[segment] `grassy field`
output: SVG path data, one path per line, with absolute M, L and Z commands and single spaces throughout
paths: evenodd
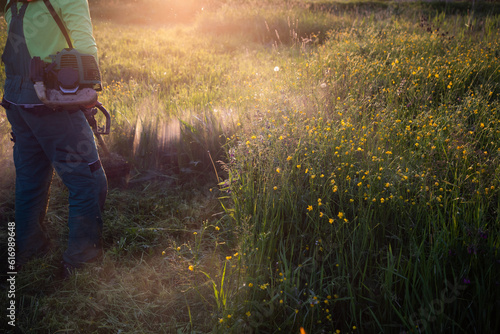
M 129 183 L 110 189 L 104 217 L 105 256 L 101 262 L 89 265 L 66 282 L 55 279 L 66 237 L 67 192 L 57 178 L 54 182 L 47 220 L 55 252 L 32 262 L 17 277 L 17 332 L 25 333 L 499 333 L 500 323 L 496 310 L 500 307 L 500 166 L 500 7 L 494 3 L 435 3 L 376 1 L 353 2 L 265 0 L 157 1 L 128 1 L 90 2 L 104 85 L 100 100 L 113 115 L 112 134 L 105 139 L 111 150 L 127 159 L 132 167 Z M 7 119 L 0 115 L 1 223 L 14 220 L 13 171 Z M 0 24 L 0 44 L 6 39 L 4 20 Z M 6 240 L 6 224 L 1 225 L 2 243 Z M 8 302 L 6 293 L 1 294 L 2 303 Z

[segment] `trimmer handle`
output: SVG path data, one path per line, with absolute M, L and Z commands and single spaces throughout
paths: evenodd
M 105 135 L 110 133 L 111 118 L 109 113 L 100 102 L 97 101 L 93 107 L 89 108 L 82 109 L 89 124 L 93 131 L 95 135 Z M 99 109 L 104 115 L 106 119 L 106 122 L 104 126 L 98 126 L 97 122 L 94 116 L 97 114 Z
M 94 129 L 94 134 L 99 134 L 106 135 L 110 133 L 111 119 L 111 118 L 109 113 L 99 101 L 98 100 L 94 108 L 96 108 L 100 110 L 104 115 L 106 119 L 105 125 L 101 127 L 100 127 L 96 125 L 96 129 Z

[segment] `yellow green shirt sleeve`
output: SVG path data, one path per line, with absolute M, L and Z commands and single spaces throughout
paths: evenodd
M 55 54 L 68 46 L 63 34 L 42 0 L 29 3 L 24 19 L 24 33 L 28 50 L 32 58 L 38 56 L 48 62 L 50 61 L 49 56 Z M 50 0 L 50 1 L 56 12 L 64 23 L 72 41 L 74 48 L 82 53 L 91 54 L 97 59 L 97 48 L 93 33 L 92 25 L 87 0 Z M 10 23 L 11 15 L 10 9 L 5 16 L 7 23 Z M 23 5 L 18 2 L 19 9 Z

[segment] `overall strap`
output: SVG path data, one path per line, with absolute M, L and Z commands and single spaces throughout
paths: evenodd
M 17 18 L 19 17 L 22 21 L 24 18 L 24 16 L 27 9 L 28 3 L 22 3 L 22 5 L 20 9 L 17 8 L 17 0 L 14 0 L 8 4 L 13 4 L 12 8 L 11 9 L 11 14 L 12 18 Z M 11 24 L 13 21 L 12 19 Z
M 43 105 L 35 92 L 33 84 L 30 79 L 29 65 L 32 57 L 29 52 L 24 32 L 24 23 L 27 22 L 25 15 L 30 6 L 29 2 L 16 0 L 9 3 L 13 3 L 10 9 L 12 15 L 9 26 L 9 32 L 2 57 L 2 60 L 5 65 L 5 73 L 6 75 L 4 87 L 4 98 L 13 104 L 29 108 L 38 105 Z M 19 3 L 23 5 L 18 9 Z
M 68 33 L 62 21 L 56 12 L 54 8 L 50 2 L 50 0 L 44 0 L 44 2 L 50 13 L 56 22 L 64 36 L 70 49 L 73 49 L 72 43 Z
M 4 9 L 4 13 L 6 13 L 11 6 L 12 6 L 12 11 L 11 9 L 12 15 L 13 15 L 18 13 L 17 6 L 17 0 L 11 0 L 6 6 Z M 20 1 L 25 4 L 23 5 L 26 6 L 27 6 L 28 2 L 24 1 Z M 15 5 L 13 6 L 11 5 Z
M 11 0 L 7 5 L 5 9 L 5 14 L 12 5 L 11 12 L 12 17 L 17 17 L 17 16 L 19 12 L 17 6 L 17 0 Z

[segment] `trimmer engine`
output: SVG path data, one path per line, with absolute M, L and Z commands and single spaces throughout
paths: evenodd
M 102 90 L 100 72 L 95 58 L 91 55 L 81 53 L 74 49 L 64 49 L 55 55 L 51 55 L 52 63 L 46 63 L 38 57 L 34 57 L 31 62 L 30 69 L 30 74 L 31 78 L 34 83 L 35 90 L 40 100 L 46 105 L 55 109 L 62 108 L 68 110 L 78 110 L 84 108 L 90 108 L 95 106 L 97 102 L 97 91 Z
M 97 91 L 102 91 L 100 72 L 95 58 L 91 55 L 81 53 L 74 49 L 68 48 L 61 51 L 55 55 L 51 55 L 52 63 L 43 62 L 40 57 L 35 57 L 31 60 L 30 69 L 30 75 L 31 79 L 34 83 L 34 87 L 37 95 L 43 103 L 53 109 L 76 110 L 82 110 L 97 137 L 103 134 L 109 134 L 110 130 L 110 116 L 106 109 L 98 102 Z M 103 127 L 99 127 L 94 117 L 99 109 L 106 119 L 106 123 Z

